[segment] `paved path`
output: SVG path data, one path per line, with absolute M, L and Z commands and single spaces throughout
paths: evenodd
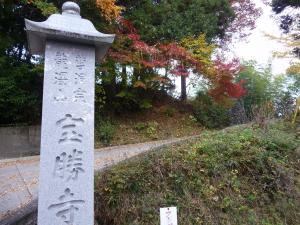
M 4 225 L 9 224 L 13 221 L 35 210 L 37 206 L 38 186 L 39 164 L 39 156 L 34 156 L 32 157 L 27 157 L 4 160 L 0 160 L 0 225 Z M 95 149 L 95 170 L 98 171 L 102 170 L 107 167 L 155 148 L 161 147 L 168 144 L 177 143 L 194 137 L 186 137 L 184 138 L 179 138 L 160 141 L 156 141 L 137 144 L 118 146 L 99 149 Z

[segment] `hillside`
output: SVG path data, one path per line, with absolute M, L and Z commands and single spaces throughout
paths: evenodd
M 295 225 L 300 223 L 300 154 L 299 150 L 300 142 L 296 135 L 295 129 L 289 124 L 281 122 L 276 122 L 263 129 L 253 125 L 238 126 L 215 132 L 204 131 L 199 139 L 153 152 L 149 154 L 126 163 L 120 164 L 96 176 L 95 191 L 95 215 L 99 225 L 136 224 L 142 225 L 159 224 L 159 208 L 166 206 L 177 206 L 179 219 L 178 223 L 184 225 L 207 224 L 260 224 L 264 225 L 279 224 Z
M 151 108 L 140 111 L 123 112 L 125 113 L 112 116 L 111 119 L 103 122 L 96 123 L 95 137 L 96 147 L 101 147 L 109 145 L 111 146 L 129 144 L 138 143 L 156 140 L 161 140 L 173 138 L 196 135 L 201 133 L 201 131 L 205 128 L 196 120 L 191 104 L 186 104 L 168 96 L 160 96 L 160 99 L 153 100 L 153 105 Z

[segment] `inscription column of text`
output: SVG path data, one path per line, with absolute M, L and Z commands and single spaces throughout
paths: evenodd
M 42 126 L 41 159 L 40 183 L 38 223 L 45 225 L 91 225 L 94 223 L 93 218 L 93 176 L 94 138 L 94 76 L 95 54 L 94 47 L 53 41 L 48 41 L 46 45 L 45 63 Z

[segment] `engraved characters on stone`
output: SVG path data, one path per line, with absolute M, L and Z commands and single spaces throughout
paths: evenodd
M 75 61 L 73 58 L 74 66 L 73 70 L 71 69 L 72 62 L 68 62 L 68 56 L 65 52 L 61 51 L 57 51 L 54 58 L 55 64 L 55 70 L 56 70 L 53 82 L 57 90 L 54 97 L 53 96 L 54 101 L 58 103 L 62 103 L 68 101 L 72 101 L 76 103 L 86 103 L 86 95 L 87 91 L 84 88 L 85 81 L 86 81 L 85 64 L 87 60 L 85 56 L 79 53 L 76 54 Z M 71 87 L 72 91 L 68 92 L 67 86 Z M 76 76 L 69 74 L 72 70 Z M 70 80 L 70 77 L 73 77 L 74 80 Z
M 77 142 L 81 143 L 82 141 L 83 136 L 78 130 L 78 125 L 79 125 L 85 122 L 84 121 L 82 118 L 76 118 L 74 117 L 70 114 L 66 114 L 65 116 L 56 122 L 56 126 L 57 125 L 61 127 L 61 134 L 59 140 L 58 138 L 58 143 L 61 144 L 67 143 L 70 142 Z
M 82 156 L 83 152 L 76 149 L 73 149 L 72 153 L 68 155 L 65 151 L 58 156 L 56 158 L 54 170 L 54 177 L 57 177 L 62 179 L 66 181 L 69 181 L 70 179 L 75 180 L 79 179 L 78 178 L 79 173 L 84 173 L 85 171 L 83 168 L 83 161 Z
M 63 195 L 62 195 L 58 198 L 58 202 L 51 204 L 48 208 L 49 210 L 53 210 L 55 213 L 56 217 L 60 218 L 61 221 L 68 225 L 75 225 L 75 222 L 74 224 L 76 213 L 80 210 L 80 206 L 82 206 L 85 202 L 84 200 L 78 199 L 75 198 L 74 195 L 69 188 L 66 188 Z

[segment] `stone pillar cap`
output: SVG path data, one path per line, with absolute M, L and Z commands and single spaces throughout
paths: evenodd
M 29 49 L 32 54 L 37 54 L 44 55 L 45 50 L 46 40 L 54 40 L 70 42 L 82 44 L 86 44 L 95 46 L 96 54 L 96 60 L 102 59 L 110 45 L 113 43 L 115 35 L 111 34 L 104 34 L 96 30 L 94 26 L 90 21 L 86 19 L 82 19 L 80 15 L 80 7 L 76 3 L 72 2 L 65 2 L 62 7 L 62 14 L 54 14 L 49 17 L 46 21 L 42 22 L 36 22 L 25 19 L 25 24 L 28 40 Z

